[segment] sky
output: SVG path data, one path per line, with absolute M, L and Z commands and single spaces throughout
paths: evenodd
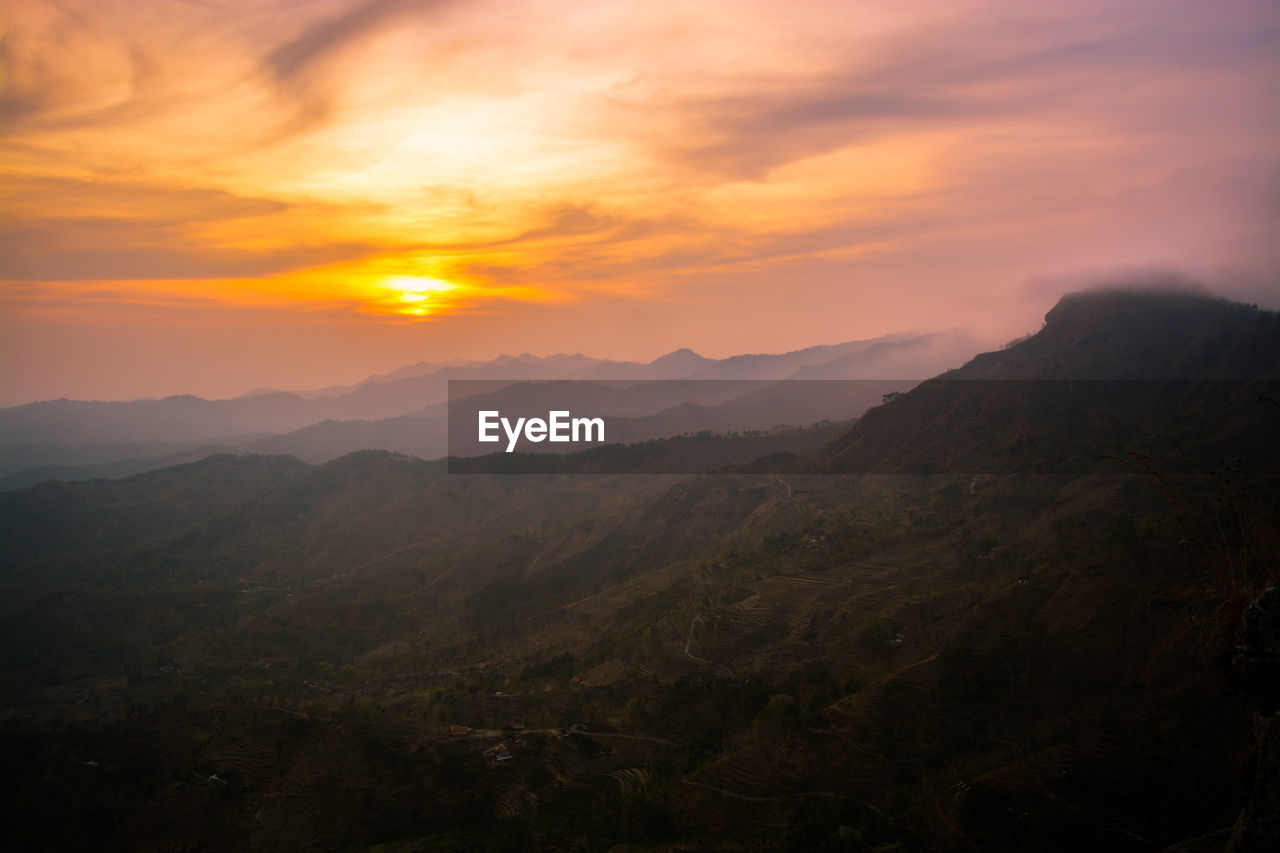
M 779 351 L 899 332 L 959 329 L 996 343 L 1035 329 L 1060 294 L 1135 271 L 1174 270 L 1233 298 L 1280 307 L 1280 3 L 1239 0 L 832 2 L 588 2 L 584 0 L 7 0 L 0 20 L 0 406 L 47 398 L 128 399 L 186 393 L 220 398 L 263 387 L 303 389 L 348 383 L 418 361 L 566 352 L 646 361 L 684 345 L 710 356 Z

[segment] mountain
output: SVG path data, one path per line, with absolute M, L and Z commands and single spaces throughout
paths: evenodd
M 936 377 L 882 408 L 873 410 L 833 446 L 818 468 L 830 471 L 965 471 L 1008 473 L 1018 469 L 1059 470 L 1069 460 L 1085 466 L 1119 450 L 1184 457 L 1199 445 L 1199 465 L 1232 453 L 1270 464 L 1277 434 L 1272 416 L 1280 378 L 1280 327 L 1275 314 L 1209 296 L 1124 289 L 1069 294 L 1049 313 L 1040 332 L 1002 352 L 981 354 L 965 365 Z
M 289 454 L 318 464 L 358 450 L 383 449 L 428 458 L 484 455 L 493 452 L 495 446 L 477 441 L 477 420 L 480 410 L 498 411 L 511 422 L 518 418 L 545 417 L 551 409 L 607 419 L 606 442 L 637 442 L 700 432 L 769 431 L 781 426 L 802 427 L 825 421 L 847 421 L 859 417 L 887 393 L 902 393 L 917 384 L 911 380 L 846 382 L 832 381 L 696 380 L 597 382 L 575 380 L 525 383 L 486 381 L 459 383 L 453 387 L 459 397 L 445 414 L 439 405 L 405 417 L 369 422 L 327 421 L 285 434 L 256 440 L 245 445 L 252 452 Z M 536 453 L 564 452 L 563 446 L 523 444 L 521 450 Z
M 76 445 L 48 442 L 28 444 L 15 448 L 0 449 L 0 474 L 36 466 L 48 466 L 63 465 L 89 468 L 119 461 L 142 461 L 174 456 L 198 451 L 207 446 L 206 442 L 197 441 L 167 442 L 129 441 L 101 444 L 88 444 Z M 266 437 L 265 433 L 233 436 L 229 444 L 233 446 Z
M 93 477 L 152 469 L 175 459 L 174 454 L 207 446 L 212 453 L 232 449 L 274 453 L 294 453 L 318 463 L 358 449 L 384 449 L 427 456 L 444 454 L 443 424 L 426 436 L 415 433 L 419 420 L 437 417 L 451 383 L 573 380 L 784 379 L 797 369 L 873 348 L 887 338 L 806 349 L 786 354 L 742 356 L 717 361 L 680 349 L 645 364 L 597 359 L 578 354 L 546 357 L 504 355 L 488 362 L 460 360 L 415 365 L 351 386 L 299 393 L 262 391 L 227 400 L 205 400 L 189 395 L 129 402 L 55 400 L 0 410 L 0 477 L 13 486 L 31 483 L 44 476 Z M 923 378 L 918 358 L 900 363 L 884 357 L 875 365 L 890 378 Z M 977 349 L 973 342 L 953 336 L 950 367 Z M 821 378 L 863 378 L 835 367 Z M 687 396 L 669 403 L 695 402 Z
M 161 443 L 141 443 L 134 456 L 129 448 L 121 455 L 118 451 L 109 456 L 110 461 L 67 464 L 19 465 L 17 471 L 0 477 L 0 493 L 26 487 L 53 480 L 62 481 L 78 481 L 98 479 L 113 479 L 201 460 L 215 455 L 239 453 L 241 445 L 211 445 L 192 441 L 190 449 L 180 449 L 167 454 L 161 448 L 167 446 Z M 96 454 L 102 446 L 92 445 L 83 448 L 75 448 L 66 455 L 73 457 Z M 28 450 L 24 448 L 18 452 L 25 456 Z
M 664 376 L 683 377 L 691 376 L 715 363 L 715 360 L 706 358 L 687 348 L 681 348 L 658 358 L 648 364 L 648 369 L 652 374 L 645 378 L 663 378 Z
M 1193 379 L 1239 380 L 1280 377 L 1280 331 L 1275 327 L 1274 313 L 1203 294 L 1135 288 L 1109 288 L 1066 295 L 1046 316 L 1044 326 L 1037 334 L 1003 352 L 982 354 L 953 374 L 958 379 L 1029 379 L 1160 380 Z
M 273 455 L 289 455 L 313 464 L 324 463 L 355 452 L 377 449 L 429 459 L 441 458 L 447 454 L 447 420 L 437 411 L 442 408 L 439 404 L 428 409 L 438 412 L 432 416 L 417 414 L 371 421 L 326 420 L 289 432 L 257 439 L 242 446 L 247 452 Z
M 222 455 L 142 475 L 84 484 L 49 482 L 24 491 L 0 496 L 0 556 L 0 571 L 10 570 L 35 558 L 75 552 L 108 553 L 119 547 L 135 548 L 214 515 L 236 509 L 247 496 L 280 485 L 307 469 L 303 463 L 288 457 L 235 457 Z
M 881 343 L 899 340 L 907 336 L 888 336 L 876 339 L 853 341 L 837 345 L 813 347 L 781 354 L 753 354 L 732 356 L 701 368 L 690 378 L 730 380 L 776 380 L 791 377 L 798 371 L 824 364 L 864 351 Z M 873 378 L 917 378 L 902 374 L 895 373 L 891 375 L 883 375 Z M 838 378 L 825 376 L 809 378 Z
M 1231 838 L 1263 839 L 1274 760 L 1274 708 L 1257 706 L 1228 669 L 1242 617 L 1254 613 L 1243 653 L 1256 680 L 1267 650 L 1265 588 L 1280 579 L 1275 383 L 1280 316 L 1184 293 L 1085 293 L 1064 299 L 1032 338 L 890 397 L 815 449 L 806 435 L 763 451 L 791 458 L 791 473 L 755 474 L 739 438 L 709 435 L 655 441 L 644 454 L 736 458 L 739 472 L 665 477 L 583 473 L 614 447 L 569 457 L 521 457 L 560 474 L 449 472 L 447 464 L 367 451 L 315 466 L 280 457 L 221 457 L 118 481 L 53 483 L 0 496 L 0 668 L 6 847 L 193 848 L 435 849 L 976 850 L 1226 850 Z

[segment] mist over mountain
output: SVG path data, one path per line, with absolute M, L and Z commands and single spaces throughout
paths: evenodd
M 962 333 L 924 335 L 896 340 L 878 341 L 822 363 L 803 367 L 790 374 L 790 379 L 833 380 L 921 378 L 933 376 L 964 363 L 983 348 L 974 340 Z
M 761 437 L 685 436 L 558 457 L 490 457 L 530 476 L 448 472 L 448 465 L 384 452 L 360 452 L 315 466 L 282 456 L 220 456 L 114 481 L 51 483 L 0 495 L 0 671 L 6 698 L 0 742 L 12 805 L 0 835 L 16 848 L 38 839 L 68 848 L 91 833 L 102 850 L 217 843 L 233 849 L 288 849 L 304 836 L 318 849 L 554 849 L 640 845 L 662 850 L 1266 850 L 1276 813 L 1276 714 L 1258 690 L 1280 666 L 1267 588 L 1279 581 L 1280 315 L 1193 294 L 1127 291 L 1067 296 L 1032 337 L 874 402 L 855 423 Z M 638 472 L 652 459 L 694 457 L 741 473 L 623 477 L 596 463 L 628 453 Z M 699 407 L 723 412 L 787 390 L 782 382 Z M 572 390 L 629 407 L 640 399 L 593 381 Z M 754 452 L 788 458 L 787 473 L 753 474 Z

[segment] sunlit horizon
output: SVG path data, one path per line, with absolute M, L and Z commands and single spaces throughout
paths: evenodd
M 1063 292 L 1123 270 L 1168 268 L 1231 296 L 1276 306 L 1276 144 L 1280 135 L 1280 13 L 1268 2 L 1082 4 L 817 2 L 785 7 L 775 3 L 365 2 L 65 3 L 19 0 L 4 17 L 3 229 L 0 233 L 0 406 L 60 396 L 117 399 L 185 392 L 224 397 L 255 387 L 307 388 L 349 382 L 411 362 L 523 352 L 647 360 L 682 346 L 714 355 L 787 350 L 890 333 L 963 327 L 992 342 L 1028 331 Z

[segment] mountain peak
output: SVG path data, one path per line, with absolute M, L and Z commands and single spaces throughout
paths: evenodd
M 1280 345 L 1274 332 L 1280 324 L 1280 315 L 1229 300 L 1174 280 L 1165 284 L 1147 283 L 1106 287 L 1067 294 L 1046 314 L 1044 326 L 1038 333 L 1003 351 L 980 355 L 950 376 L 969 379 L 1237 379 L 1257 376 L 1280 363 Z
M 1249 307 L 1214 295 L 1201 288 L 1175 280 L 1161 284 L 1157 282 L 1113 285 L 1073 292 L 1064 295 L 1045 317 L 1045 325 L 1053 325 L 1122 319 L 1130 321 L 1139 316 L 1156 314 L 1160 320 L 1170 320 L 1179 315 L 1193 314 L 1200 319 L 1217 314 L 1238 312 Z
M 656 358 L 646 366 L 667 371 L 677 371 L 690 372 L 713 362 L 713 360 L 702 356 L 688 347 L 683 347 Z
M 652 363 L 657 363 L 665 360 L 669 360 L 677 358 L 694 358 L 706 360 L 704 357 L 687 347 L 682 347 L 657 358 Z

